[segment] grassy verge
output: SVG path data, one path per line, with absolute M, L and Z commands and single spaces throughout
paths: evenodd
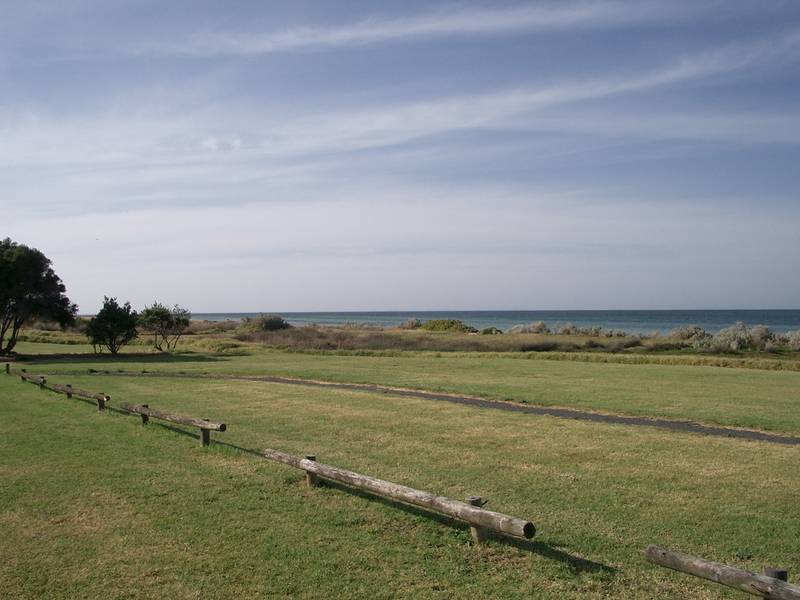
M 510 360 L 509 355 L 466 353 L 460 354 L 411 352 L 388 355 L 350 355 L 288 352 L 249 346 L 246 354 L 206 353 L 120 357 L 113 359 L 107 356 L 32 361 L 32 368 L 55 373 L 85 372 L 89 369 L 113 371 L 260 375 L 268 374 L 343 382 L 370 383 L 473 395 L 484 397 L 631 415 L 693 420 L 706 423 L 800 434 L 800 372 L 695 366 L 561 360 Z
M 196 439 L 153 425 L 143 429 L 135 418 L 97 412 L 91 407 L 4 376 L 0 378 L 0 420 L 9 425 L 0 439 L 0 520 L 4 534 L 0 539 L 0 588 L 10 597 L 196 598 L 277 597 L 406 597 L 410 598 L 541 597 L 719 598 L 721 588 L 650 566 L 641 559 L 641 548 L 652 542 L 758 570 L 772 564 L 799 570 L 800 539 L 785 532 L 797 531 L 795 474 L 798 448 L 486 411 L 408 398 L 247 382 L 72 376 L 73 384 L 109 392 L 116 401 L 148 402 L 155 407 L 226 420 L 230 430 L 215 437 L 246 447 L 274 447 L 299 453 L 314 453 L 323 461 L 459 498 L 475 493 L 491 498 L 490 508 L 533 519 L 539 529 L 536 543 L 521 548 L 494 542 L 484 549 L 471 546 L 467 530 L 446 525 L 426 515 L 330 488 L 306 490 L 299 472 L 217 445 L 201 450 Z

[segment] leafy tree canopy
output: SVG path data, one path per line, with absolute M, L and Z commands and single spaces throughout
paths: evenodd
M 120 349 L 138 336 L 137 325 L 138 320 L 136 311 L 132 309 L 129 301 L 120 306 L 116 298 L 104 297 L 103 306 L 96 316 L 89 321 L 86 331 L 87 336 L 95 348 L 95 352 L 105 347 L 113 354 L 117 354 Z
M 141 326 L 152 333 L 153 337 L 154 347 L 159 350 L 166 350 L 175 349 L 181 336 L 190 323 L 191 313 L 187 309 L 174 305 L 171 309 L 155 301 L 152 306 L 147 307 L 139 314 L 139 321 Z
M 53 271 L 50 260 L 39 250 L 14 242 L 7 238 L 0 241 L 0 354 L 8 354 L 12 352 L 17 343 L 19 334 L 24 324 L 32 319 L 43 318 L 55 321 L 63 327 L 74 323 L 77 306 L 71 302 L 65 294 L 66 289 L 61 280 Z

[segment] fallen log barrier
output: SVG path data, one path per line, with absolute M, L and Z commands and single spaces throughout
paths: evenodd
M 43 389 L 47 389 L 59 393 L 66 394 L 68 398 L 76 397 L 96 401 L 99 411 L 105 410 L 107 404 L 110 400 L 110 396 L 102 392 L 96 393 L 77 388 L 73 388 L 72 384 L 49 384 L 44 376 L 36 376 L 28 373 L 23 368 L 19 373 L 22 380 L 39 385 Z M 10 374 L 10 370 L 6 371 Z
M 778 569 L 767 569 L 767 575 L 761 575 L 741 569 L 678 552 L 667 550 L 650 544 L 645 551 L 645 556 L 647 560 L 658 565 L 705 579 L 761 597 L 777 600 L 800 600 L 800 587 L 786 582 L 788 575 L 786 571 Z M 770 575 L 777 575 L 781 578 L 775 577 Z
M 319 477 L 339 482 L 351 487 L 427 509 L 470 523 L 473 537 L 477 542 L 484 541 L 488 529 L 508 535 L 523 538 L 532 538 L 536 532 L 532 522 L 511 516 L 487 510 L 481 507 L 485 503 L 480 497 L 472 496 L 468 502 L 462 502 L 364 475 L 317 462 L 313 457 L 302 457 L 271 449 L 265 449 L 262 453 L 263 457 L 306 471 L 308 485 L 316 485 Z
M 201 442 L 202 446 L 208 446 L 210 443 L 210 431 L 217 431 L 222 432 L 226 431 L 227 427 L 225 423 L 217 423 L 204 419 L 184 416 L 152 409 L 147 405 L 134 405 L 125 403 L 121 407 L 124 411 L 141 415 L 142 421 L 142 425 L 146 425 L 151 417 L 162 420 L 182 425 L 197 427 L 201 430 Z

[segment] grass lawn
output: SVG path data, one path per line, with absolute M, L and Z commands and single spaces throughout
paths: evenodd
M 705 423 L 800 434 L 800 372 L 686 365 L 635 364 L 539 359 L 535 353 L 530 360 L 519 354 L 399 352 L 394 355 L 341 355 L 334 353 L 300 353 L 246 346 L 237 354 L 189 352 L 166 356 L 160 355 L 119 357 L 114 360 L 107 356 L 69 359 L 44 359 L 30 363 L 33 371 L 63 374 L 94 370 L 279 375 L 344 382 L 372 383 L 473 395 L 485 397 L 622 414 L 692 420 Z M 20 352 L 50 352 L 50 345 L 21 344 Z M 61 351 L 78 351 L 82 347 L 62 346 Z
M 154 598 L 347 597 L 408 598 L 543 597 L 718 598 L 724 588 L 647 564 L 640 552 L 650 542 L 756 570 L 776 565 L 800 572 L 796 476 L 800 448 L 487 410 L 387 395 L 240 381 L 130 378 L 71 374 L 69 383 L 111 394 L 113 406 L 125 401 L 225 421 L 230 430 L 211 437 L 247 448 L 271 447 L 301 454 L 316 453 L 318 460 L 457 498 L 477 493 L 490 499 L 489 508 L 533 520 L 539 529 L 534 543 L 516 546 L 494 541 L 484 548 L 472 546 L 467 528 L 454 527 L 425 514 L 330 487 L 306 490 L 301 472 L 218 444 L 202 450 L 197 439 L 153 424 L 143 428 L 136 417 L 99 413 L 91 406 L 0 374 L 0 419 L 5 425 L 0 441 L 0 590 L 9 598 Z M 296 359 L 316 359 L 318 363 L 297 366 L 308 373 L 336 371 L 326 357 L 264 353 L 264 370 L 288 369 Z M 253 369 L 252 356 L 228 361 L 199 363 L 191 368 Z M 562 362 L 501 360 L 497 367 L 536 369 Z M 364 377 L 363 363 L 357 361 L 347 376 Z M 620 366 L 563 363 L 564 367 L 601 368 Z M 447 381 L 447 368 L 438 367 L 439 381 Z M 411 365 L 396 376 L 411 378 Z

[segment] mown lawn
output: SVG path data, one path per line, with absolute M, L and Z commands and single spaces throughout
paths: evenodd
M 774 565 L 800 571 L 796 476 L 800 448 L 487 410 L 386 395 L 239 381 L 134 378 L 71 374 L 69 383 L 111 394 L 113 406 L 128 401 L 225 421 L 230 430 L 211 437 L 246 448 L 272 447 L 300 454 L 315 453 L 319 460 L 460 499 L 474 493 L 490 498 L 489 508 L 532 519 L 539 528 L 535 543 L 517 546 L 494 541 L 484 548 L 472 546 L 468 531 L 424 514 L 330 487 L 308 490 L 300 472 L 218 443 L 202 450 L 197 438 L 119 414 L 101 414 L 91 406 L 0 374 L 0 457 L 0 591 L 12 598 L 157 598 L 344 597 L 412 598 L 541 597 L 717 598 L 723 588 L 647 564 L 640 553 L 651 542 L 758 570 Z
M 690 365 L 632 364 L 554 360 L 526 359 L 518 356 L 478 353 L 434 353 L 402 352 L 392 356 L 344 356 L 333 353 L 299 353 L 251 347 L 238 354 L 187 352 L 169 356 L 123 357 L 113 360 L 107 356 L 34 361 L 30 368 L 55 373 L 85 372 L 89 369 L 138 372 L 280 375 L 340 382 L 372 383 L 465 394 L 551 406 L 561 406 L 620 414 L 693 420 L 698 422 L 798 434 L 800 430 L 800 372 L 701 366 Z M 29 344 L 20 351 L 44 351 L 35 344 Z

